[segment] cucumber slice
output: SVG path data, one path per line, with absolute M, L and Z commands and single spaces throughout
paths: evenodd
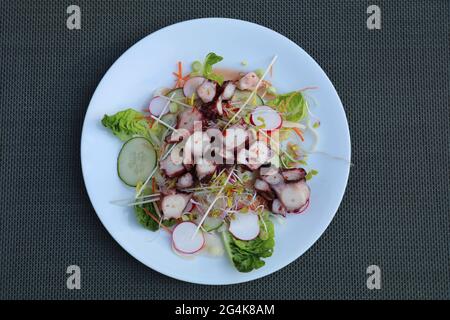
M 144 182 L 149 176 L 155 167 L 156 165 L 156 153 L 150 141 L 142 137 L 136 137 L 130 139 L 123 145 L 118 157 L 117 164 L 117 168 L 119 177 L 123 182 L 129 186 L 135 187 L 138 182 Z
M 243 103 L 247 100 L 251 93 L 251 91 L 245 91 L 237 89 L 236 89 L 234 94 L 231 100 L 233 102 L 240 101 Z M 263 99 L 258 95 L 256 93 L 249 103 L 250 105 L 255 106 L 259 106 L 264 105 L 264 103 Z
M 221 227 L 223 223 L 223 219 L 218 218 L 214 217 L 209 217 L 208 215 L 202 225 L 205 231 L 209 232 L 217 229 Z
M 165 95 L 168 97 L 172 97 L 172 99 L 185 103 L 185 96 L 182 88 L 177 88 L 179 89 L 174 89 L 170 91 Z M 177 103 L 173 102 L 172 101 L 169 105 L 169 109 L 171 113 L 175 113 L 179 110 L 179 106 Z M 173 94 L 173 98 L 172 96 Z

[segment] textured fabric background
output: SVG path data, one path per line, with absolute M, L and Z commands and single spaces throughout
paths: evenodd
M 7 1 L 1 0 L 0 8 L 0 298 L 85 299 L 89 298 L 206 299 L 246 298 L 251 299 L 349 299 L 450 298 L 449 107 L 450 1 L 273 1 L 259 0 L 237 1 Z M 83 184 L 79 155 L 80 138 L 83 118 L 91 96 L 107 68 L 129 47 L 144 36 L 173 23 L 194 18 L 211 16 L 230 17 L 252 21 L 276 30 L 296 42 L 315 58 L 332 80 L 345 106 L 351 131 L 353 165 L 346 194 L 337 215 L 321 239 L 302 257 L 279 272 L 259 280 L 244 284 L 221 287 L 195 285 L 174 280 L 145 267 L 120 248 L 104 229 L 91 206 Z M 69 31 L 66 27 L 66 7 L 74 2 L 82 9 L 82 31 Z M 366 28 L 367 5 L 377 3 L 382 8 L 382 30 L 370 31 Z M 82 268 L 82 290 L 66 290 L 66 267 L 73 263 Z M 373 263 L 382 268 L 382 290 L 369 291 L 366 287 L 366 268 Z

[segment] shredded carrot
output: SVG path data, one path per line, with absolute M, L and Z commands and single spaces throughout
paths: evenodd
M 177 64 L 178 68 L 178 72 L 177 73 L 173 72 L 173 74 L 176 78 L 176 82 L 175 87 L 178 88 L 183 86 L 185 81 L 189 78 L 189 75 L 187 75 L 184 77 L 183 78 L 182 62 L 180 61 L 179 60 Z
M 135 119 L 140 120 L 146 120 L 149 125 L 150 129 L 154 121 L 152 117 L 151 119 L 151 116 L 140 116 Z
M 149 116 L 143 116 L 142 119 L 145 119 L 147 122 L 149 126 L 149 128 L 151 128 L 154 122 L 153 118 L 152 118 Z
M 300 129 L 298 128 L 292 128 L 300 138 L 303 142 L 304 140 L 304 138 L 302 133 Z
M 159 224 L 160 224 L 160 221 L 151 213 L 145 208 L 143 208 L 144 212 L 151 218 L 156 222 Z M 161 227 L 165 230 L 170 233 L 172 233 L 172 230 L 171 230 L 165 226 L 161 224 Z

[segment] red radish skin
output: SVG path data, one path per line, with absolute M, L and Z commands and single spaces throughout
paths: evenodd
M 183 87 L 183 91 L 184 95 L 188 98 L 192 98 L 197 89 L 205 80 L 205 78 L 201 77 L 193 77 L 186 81 Z
M 198 231 L 194 238 L 192 238 L 197 229 L 197 225 L 195 223 L 187 221 L 189 222 L 182 222 L 175 226 L 172 233 L 172 244 L 175 249 L 179 252 L 183 254 L 193 254 L 200 251 L 204 247 L 205 243 L 205 238 L 202 231 Z
M 166 108 L 166 105 L 171 102 L 159 96 L 155 96 L 150 102 L 149 107 L 149 111 L 153 116 L 158 117 L 166 114 L 170 111 L 168 105 Z
M 269 111 L 274 111 L 271 107 L 263 105 L 261 106 L 259 106 L 255 108 L 252 112 L 251 116 L 255 113 L 255 112 L 266 111 L 271 112 Z M 255 124 L 253 120 L 252 117 L 250 117 L 250 121 L 254 126 Z
M 186 259 L 190 259 L 194 258 L 195 254 L 185 254 L 179 251 L 174 247 L 173 242 L 171 242 L 171 247 L 174 253 L 180 257 Z
M 262 106 L 256 108 L 252 113 L 250 119 L 251 123 L 256 126 L 261 126 L 265 123 L 265 127 L 260 129 L 268 132 L 272 132 L 277 130 L 282 127 L 282 119 L 279 113 L 271 108 L 267 106 Z M 258 119 L 258 118 L 262 118 L 264 121 L 264 123 Z
M 183 211 L 186 212 L 192 212 L 194 210 L 195 206 L 195 204 L 193 204 L 190 200 L 187 205 Z
M 234 213 L 234 219 L 230 220 L 229 232 L 236 238 L 240 240 L 247 241 L 253 240 L 258 236 L 260 232 L 259 219 L 257 214 L 250 212 L 246 213 Z

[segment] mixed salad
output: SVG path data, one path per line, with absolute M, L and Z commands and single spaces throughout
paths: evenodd
M 137 219 L 142 226 L 152 231 L 164 230 L 170 234 L 172 250 L 182 257 L 191 257 L 201 252 L 219 256 L 226 252 L 235 268 L 241 272 L 249 272 L 265 265 L 264 259 L 272 255 L 275 244 L 274 220 L 282 220 L 289 214 L 302 214 L 309 207 L 310 189 L 307 181 L 318 173 L 314 170 L 307 170 L 307 155 L 313 151 L 318 138 L 315 129 L 321 124 L 311 112 L 305 89 L 279 94 L 270 81 L 276 56 L 272 60 L 265 70 L 255 70 L 250 72 L 213 68 L 223 58 L 210 52 L 203 61 L 194 61 L 188 74 L 183 73 L 182 63 L 178 61 L 174 87 L 156 90 L 147 110 L 126 109 L 113 115 L 105 115 L 101 123 L 124 143 L 117 160 L 117 172 L 123 183 L 136 189 L 135 198 L 111 201 L 116 204 L 134 207 Z

